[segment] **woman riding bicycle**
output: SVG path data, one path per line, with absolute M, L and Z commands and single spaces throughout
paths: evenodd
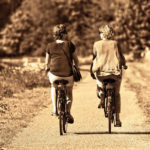
M 78 68 L 78 59 L 75 51 L 75 47 L 71 41 L 68 41 L 67 35 L 66 26 L 62 24 L 60 24 L 53 27 L 53 34 L 55 41 L 51 43 L 48 44 L 46 50 L 46 57 L 45 61 L 46 65 L 46 71 L 48 71 L 48 75 L 51 85 L 51 96 L 53 107 L 52 116 L 56 116 L 56 89 L 55 80 L 59 80 L 64 79 L 68 81 L 67 88 L 67 113 L 68 123 L 72 123 L 74 122 L 74 118 L 73 117 L 71 114 L 72 96 L 73 84 L 74 84 L 72 72 L 72 68 L 71 68 L 66 56 L 64 53 L 65 52 L 72 61 L 74 61 L 75 64 Z
M 91 75 L 93 79 L 96 79 L 97 87 L 97 95 L 101 100 L 101 101 L 98 107 L 100 108 L 100 107 L 104 108 L 104 84 L 103 80 L 109 78 L 115 79 L 115 83 L 113 83 L 113 85 L 115 89 L 115 106 L 116 120 L 116 124 L 117 126 L 121 126 L 121 123 L 119 115 L 120 111 L 120 87 L 122 76 L 122 66 L 126 67 L 126 63 L 125 59 L 117 42 L 118 41 L 113 40 L 113 34 L 114 34 L 113 30 L 110 26 L 106 25 L 98 29 L 100 30 L 99 31 L 100 37 L 102 39 L 94 43 L 93 50 L 93 62 L 90 69 Z

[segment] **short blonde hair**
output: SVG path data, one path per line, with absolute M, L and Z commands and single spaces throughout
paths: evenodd
M 104 38 L 109 39 L 110 39 L 114 36 L 114 32 L 113 28 L 108 25 L 105 25 L 99 28 L 99 33 L 103 33 Z

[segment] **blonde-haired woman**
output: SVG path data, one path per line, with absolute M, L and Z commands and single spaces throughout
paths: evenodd
M 115 109 L 116 117 L 116 126 L 121 126 L 121 123 L 119 115 L 120 113 L 120 87 L 122 76 L 121 70 L 123 65 L 126 69 L 126 62 L 124 57 L 118 44 L 116 40 L 113 40 L 114 31 L 113 30 L 109 25 L 106 25 L 99 28 L 99 33 L 101 40 L 98 41 L 94 43 L 93 50 L 93 62 L 90 69 L 91 75 L 93 79 L 96 79 L 97 87 L 97 95 L 100 100 L 101 100 L 99 105 L 98 108 L 104 108 L 104 84 L 103 80 L 108 78 L 112 78 L 115 79 L 114 87 L 115 89 L 115 99 L 116 111 Z

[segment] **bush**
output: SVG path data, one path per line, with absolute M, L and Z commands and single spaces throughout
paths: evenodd
M 14 55 L 23 54 L 24 52 L 20 47 L 21 42 L 24 40 L 25 35 L 29 33 L 31 30 L 32 25 L 31 15 L 30 17 L 29 12 L 24 12 L 20 10 L 19 10 L 11 16 L 11 24 L 7 24 L 5 28 L 1 31 L 0 35 L 1 35 L 0 43 L 1 47 L 1 51 L 5 54 L 10 55 Z
M 145 47 L 150 47 L 149 40 L 149 35 L 150 27 L 148 21 L 149 23 L 149 18 L 150 12 L 148 8 L 150 8 L 150 1 L 146 0 L 130 0 L 128 5 L 123 9 L 123 7 L 119 5 L 117 11 L 116 10 L 115 20 L 113 23 L 116 33 L 117 34 L 115 38 L 120 41 L 121 45 L 124 45 L 121 43 L 125 43 L 125 44 L 122 48 L 124 52 L 128 52 L 133 51 L 134 55 L 135 54 L 139 53 L 140 50 L 141 52 L 147 48 Z M 137 51 L 139 52 L 134 52 Z
M 111 22 L 114 18 L 113 10 L 114 8 L 110 5 L 107 9 L 103 9 L 106 2 L 103 0 L 99 1 L 99 0 L 93 2 L 92 0 L 69 0 L 71 1 L 59 0 L 54 1 L 52 0 L 31 0 L 33 1 L 24 0 L 20 8 L 12 15 L 11 19 L 11 23 L 6 25 L 6 26 L 1 33 L 1 37 L 0 41 L 1 45 L 2 53 L 1 55 L 7 54 L 14 55 L 21 55 L 25 54 L 32 55 L 44 55 L 44 49 L 48 42 L 52 41 L 53 37 L 51 33 L 53 25 L 61 23 L 66 23 L 68 26 L 69 37 L 73 42 L 76 45 L 78 53 L 82 55 L 88 55 L 91 53 L 93 42 L 97 39 L 98 35 L 98 30 L 99 26 L 105 23 Z M 108 1 L 113 3 L 110 0 Z
M 49 82 L 48 79 L 43 72 L 43 71 L 34 72 L 30 71 L 22 71 L 21 67 L 9 66 L 11 67 L 2 68 L 0 71 L 0 78 L 1 82 L 0 87 L 0 96 L 1 94 L 0 100 L 3 97 L 10 97 L 15 93 L 22 92 L 26 89 L 31 89 L 37 87 L 47 87 L 49 86 Z

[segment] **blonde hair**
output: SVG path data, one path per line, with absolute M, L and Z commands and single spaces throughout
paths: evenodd
M 108 25 L 105 25 L 99 28 L 99 33 L 103 33 L 104 38 L 109 39 L 110 39 L 114 36 L 114 32 L 113 28 Z

